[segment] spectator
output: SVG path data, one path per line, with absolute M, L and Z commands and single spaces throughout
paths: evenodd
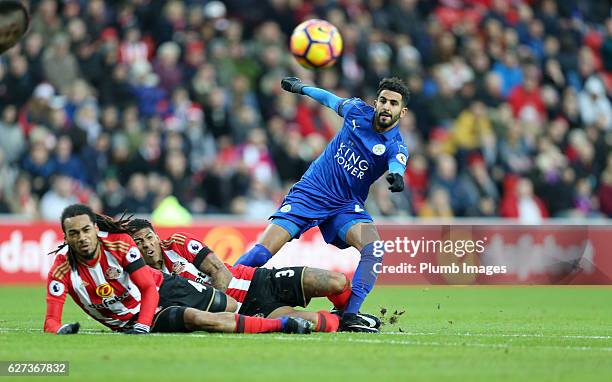
M 182 81 L 182 70 L 179 65 L 180 49 L 179 45 L 173 42 L 166 42 L 158 48 L 156 58 L 153 64 L 153 70 L 159 79 L 159 85 L 167 94 L 171 94 L 174 90 Z
M 478 154 L 473 154 L 469 157 L 468 164 L 468 171 L 461 177 L 461 188 L 466 197 L 465 214 L 469 216 L 494 216 L 496 212 L 496 207 L 500 199 L 496 184 L 491 178 L 488 172 L 483 158 Z
M 426 202 L 419 212 L 419 217 L 426 218 L 452 218 L 454 215 L 453 210 L 451 206 L 449 193 L 446 189 L 434 187 L 431 190 Z
M 578 99 L 580 113 L 583 123 L 587 125 L 596 125 L 607 130 L 612 129 L 612 106 L 609 99 L 605 96 L 605 89 L 603 84 L 599 78 L 592 76 L 586 82 L 583 91 L 579 92 Z
M 78 63 L 76 59 L 69 49 L 69 44 L 68 37 L 63 34 L 58 34 L 53 39 L 50 46 L 45 49 L 42 60 L 45 78 L 51 85 L 63 92 L 64 88 L 72 84 L 79 76 L 79 70 Z
M 153 211 L 153 196 L 149 190 L 146 177 L 141 173 L 135 173 L 130 177 L 128 187 L 128 194 L 124 201 L 123 208 L 126 212 L 132 213 L 149 214 Z
M 73 143 L 67 135 L 64 135 L 59 137 L 56 145 L 54 158 L 52 160 L 53 171 L 71 178 L 85 184 L 87 177 L 85 170 L 85 168 L 79 157 L 73 153 Z
M 449 155 L 442 155 L 437 159 L 436 166 L 436 171 L 431 181 L 430 189 L 444 189 L 450 197 L 450 203 L 454 215 L 462 216 L 465 211 L 465 196 L 457 172 L 457 164 L 455 158 Z M 437 197 L 429 202 L 435 201 L 437 207 L 440 196 L 438 195 Z
M 534 65 L 526 67 L 522 84 L 515 87 L 509 92 L 508 100 L 512 108 L 513 113 L 516 118 L 526 121 L 538 123 L 542 123 L 546 117 L 544 104 L 541 97 L 541 90 L 538 85 L 540 76 L 539 71 Z
M 13 105 L 7 105 L 2 112 L 2 118 L 0 121 L 0 142 L 0 152 L 4 152 L 5 160 L 9 163 L 15 163 L 22 154 L 25 148 L 25 138 L 22 130 L 17 121 L 17 108 Z
M 492 133 L 491 121 L 488 118 L 485 106 L 481 101 L 473 101 L 469 108 L 464 110 L 458 117 L 455 122 L 451 131 L 451 137 L 453 146 L 451 151 L 454 153 L 457 149 L 460 153 L 469 153 L 480 148 L 482 137 Z
M 14 189 L 7 196 L 7 197 L 12 213 L 23 215 L 32 219 L 35 219 L 39 217 L 38 197 L 32 193 L 32 185 L 30 176 L 26 173 L 22 172 L 18 176 L 15 182 Z
M 500 209 L 500 213 L 502 217 L 514 218 L 518 219 L 521 223 L 528 224 L 540 224 L 544 218 L 548 217 L 548 212 L 541 199 L 534 194 L 532 182 L 526 178 L 519 178 L 511 183 L 514 183 L 506 188 L 506 192 L 501 202 Z
M 52 186 L 50 190 L 45 193 L 41 199 L 40 204 L 41 217 L 46 220 L 51 221 L 55 221 L 59 219 L 64 209 L 72 204 L 78 203 L 79 201 L 73 194 L 73 186 L 72 179 L 66 175 L 56 174 L 51 181 Z
M 598 197 L 600 204 L 600 209 L 602 213 L 608 217 L 612 217 L 612 154 L 608 154 L 607 160 L 607 164 L 605 169 L 602 173 L 600 180 L 600 186 L 598 192 Z
M 606 35 L 604 40 L 601 46 L 601 53 L 603 66 L 605 70 L 609 72 L 612 71 L 612 17 L 609 17 L 606 21 L 605 25 L 606 29 Z

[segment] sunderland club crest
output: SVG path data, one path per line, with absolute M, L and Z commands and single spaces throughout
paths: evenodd
M 105 272 L 105 275 L 106 279 L 113 280 L 118 279 L 121 275 L 121 270 L 120 270 L 117 268 L 113 267 L 109 267 Z

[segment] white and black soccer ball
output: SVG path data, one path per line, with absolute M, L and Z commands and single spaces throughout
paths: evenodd
M 17 44 L 27 31 L 30 23 L 30 16 L 27 8 L 20 0 L 0 0 L 0 55 Z

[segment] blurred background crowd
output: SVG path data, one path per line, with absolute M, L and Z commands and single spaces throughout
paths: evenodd
M 548 217 L 612 217 L 612 20 L 609 0 L 311 0 L 230 0 L 222 1 L 100 0 L 31 0 L 32 24 L 25 40 L 0 58 L 0 213 L 13 213 L 35 218 L 56 219 L 66 205 L 79 201 L 91 204 L 96 210 L 112 215 L 123 212 L 150 213 L 169 195 L 194 214 L 233 214 L 263 220 L 276 209 L 291 184 L 297 181 L 341 125 L 341 118 L 313 101 L 280 90 L 280 78 L 291 74 L 345 97 L 357 96 L 372 102 L 379 79 L 389 76 L 402 77 L 412 90 L 408 113 L 400 128 L 410 152 L 404 193 L 390 194 L 384 179 L 374 184 L 366 207 L 373 216 L 468 217 L 508 217 L 535 224 Z M 338 26 L 344 39 L 344 54 L 335 67 L 315 73 L 298 67 L 288 50 L 288 38 L 296 24 L 308 18 L 323 18 Z

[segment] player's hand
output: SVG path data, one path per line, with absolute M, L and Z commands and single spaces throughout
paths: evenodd
M 300 79 L 296 77 L 286 77 L 281 80 L 281 86 L 283 90 L 290 92 L 299 94 L 303 94 L 303 93 L 302 89 L 307 85 L 304 85 Z
M 400 192 L 404 190 L 404 184 L 403 177 L 400 175 L 396 173 L 389 173 L 386 177 L 387 182 L 391 185 L 387 188 L 392 192 Z
M 65 324 L 60 327 L 56 333 L 59 335 L 72 334 L 77 334 L 80 328 L 80 325 L 77 321 L 76 323 Z

